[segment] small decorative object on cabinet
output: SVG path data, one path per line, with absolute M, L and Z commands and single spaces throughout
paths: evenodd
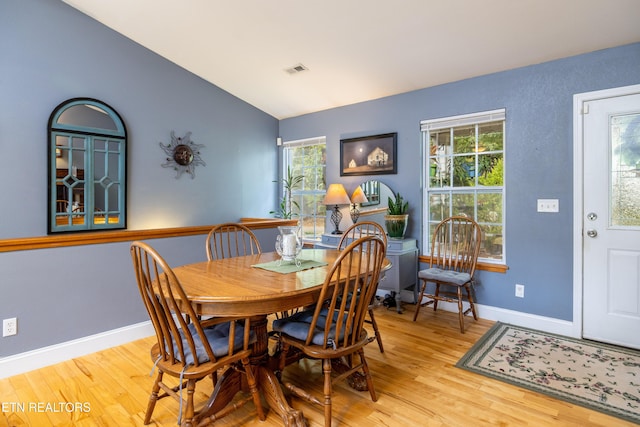
M 403 239 L 407 228 L 409 215 L 408 214 L 408 202 L 403 199 L 400 193 L 395 193 L 395 200 L 388 196 L 388 204 L 387 215 L 385 215 L 385 226 L 390 239 Z

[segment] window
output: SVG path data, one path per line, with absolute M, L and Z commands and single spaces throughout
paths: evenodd
M 424 242 L 430 242 L 433 229 L 444 218 L 455 215 L 461 215 L 473 218 L 479 223 L 483 231 L 483 246 L 479 255 L 484 261 L 495 262 L 504 262 L 505 255 L 504 238 L 504 158 L 505 136 L 505 110 L 496 110 L 488 112 L 423 121 L 421 123 L 424 156 L 423 171 L 426 190 L 423 195 L 424 221 Z M 427 253 L 431 249 L 427 243 L 424 249 Z
M 322 203 L 326 190 L 326 137 L 318 137 L 309 139 L 284 142 L 283 157 L 283 176 L 286 176 L 289 167 L 293 175 L 300 175 L 304 177 L 301 184 L 292 190 L 292 199 L 294 203 L 292 209 L 294 216 L 299 218 L 302 229 L 302 236 L 304 240 L 320 240 L 325 228 L 326 210 Z
M 48 229 L 49 233 L 106 229 L 121 229 L 126 227 L 126 130 L 122 120 L 118 113 L 107 105 L 95 99 L 79 98 L 63 102 L 53 112 L 49 121 L 49 187 L 48 198 L 49 214 Z

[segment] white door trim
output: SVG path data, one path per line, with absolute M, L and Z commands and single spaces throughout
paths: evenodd
M 585 102 L 601 99 L 632 94 L 640 92 L 640 85 L 629 86 L 576 94 L 574 95 L 573 112 L 573 166 L 574 170 L 573 179 L 573 325 L 572 336 L 581 338 L 583 320 L 582 316 L 583 308 L 583 187 L 583 120 L 582 109 Z

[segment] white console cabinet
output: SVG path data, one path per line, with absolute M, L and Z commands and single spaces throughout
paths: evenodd
M 401 291 L 413 286 L 413 301 L 415 304 L 417 297 L 416 293 L 418 289 L 417 283 L 418 261 L 418 251 L 417 244 L 415 239 L 388 239 L 386 256 L 392 265 L 390 269 L 384 272 L 384 277 L 379 281 L 378 289 L 391 291 L 395 293 L 396 305 L 397 311 L 401 312 Z M 328 234 L 323 234 L 321 242 L 314 245 L 318 248 L 336 248 L 342 235 Z

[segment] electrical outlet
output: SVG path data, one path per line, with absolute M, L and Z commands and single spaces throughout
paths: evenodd
M 9 318 L 3 320 L 3 337 L 12 336 L 17 334 L 17 318 Z
M 524 285 L 520 284 L 516 284 L 515 287 L 515 296 L 520 298 L 524 298 Z

